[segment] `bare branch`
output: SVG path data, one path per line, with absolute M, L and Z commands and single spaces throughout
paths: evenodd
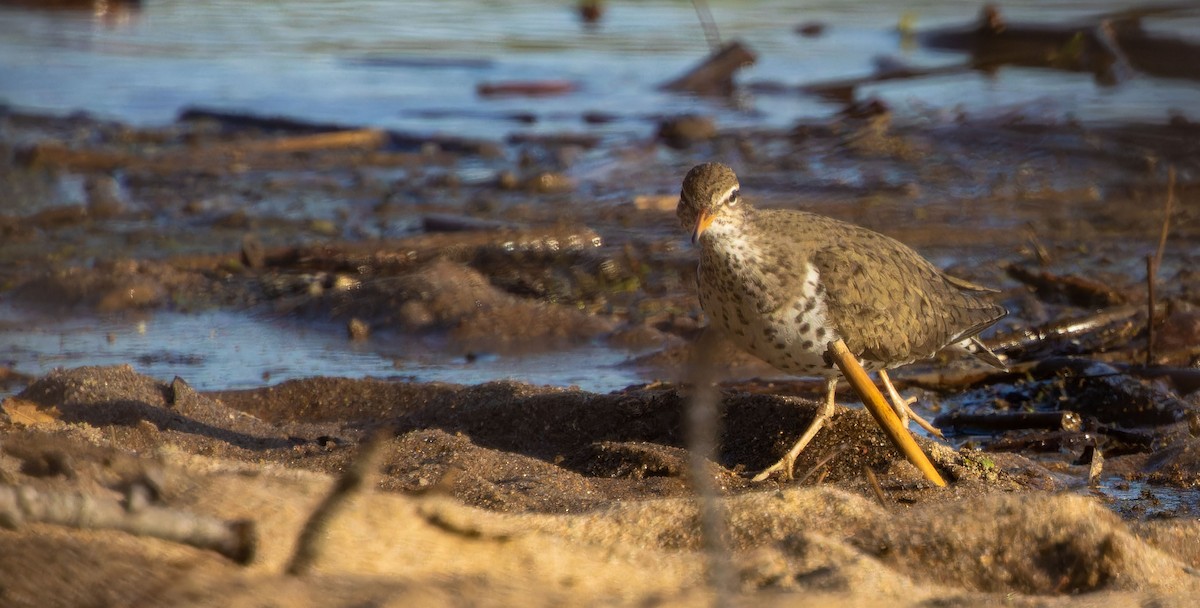
M 115 500 L 83 494 L 40 491 L 26 486 L 0 486 L 0 525 L 9 528 L 17 528 L 29 522 L 45 523 L 83 529 L 108 529 L 185 544 L 219 553 L 241 564 L 247 564 L 253 559 L 256 547 L 255 523 L 248 520 L 228 521 L 206 516 L 155 506 L 139 506 L 137 501 L 130 501 L 128 505 Z

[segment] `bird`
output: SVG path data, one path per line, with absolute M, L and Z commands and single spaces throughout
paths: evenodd
M 734 344 L 785 373 L 825 378 L 826 401 L 806 430 L 781 459 L 752 478 L 759 482 L 778 472 L 790 480 L 796 458 L 834 412 L 836 383 L 841 373 L 825 355 L 830 344 L 841 339 L 866 371 L 876 371 L 905 427 L 910 416 L 927 429 L 937 430 L 911 411 L 910 402 L 901 398 L 887 375 L 887 370 L 930 358 L 943 351 L 966 351 L 995 367 L 1006 366 L 977 336 L 1008 313 L 985 294 L 995 291 L 946 274 L 914 250 L 895 239 L 860 226 L 813 213 L 789 209 L 756 209 L 744 199 L 736 172 L 722 163 L 710 162 L 694 166 L 683 179 L 676 216 L 698 250 L 697 293 L 709 323 Z

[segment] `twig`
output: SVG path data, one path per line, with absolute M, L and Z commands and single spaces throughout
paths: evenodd
M 925 372 L 906 372 L 904 376 L 892 378 L 896 388 L 901 389 L 916 387 L 933 391 L 945 391 L 969 388 L 978 385 L 1000 382 L 1023 376 L 1027 371 L 1035 366 L 1037 362 L 1024 362 L 1011 365 L 1007 371 L 990 368 L 967 368 L 944 370 L 933 370 Z M 933 424 L 937 426 L 937 418 Z
M 1070 338 L 1100 331 L 1107 327 L 1123 322 L 1137 314 L 1139 307 L 1132 305 L 1124 305 L 1104 309 L 1098 312 L 1070 318 L 1034 327 L 1016 330 L 1007 334 L 994 337 L 985 342 L 990 349 L 1005 351 L 1016 348 L 1028 348 L 1050 339 L 1059 338 Z
M 116 500 L 82 494 L 47 492 L 24 486 L 0 486 L 0 527 L 15 528 L 29 522 L 46 523 L 82 529 L 108 529 L 185 544 L 219 553 L 241 564 L 247 564 L 253 559 L 256 547 L 255 523 L 248 520 L 228 521 L 206 516 L 155 506 L 138 506 L 134 500 L 125 505 Z
M 716 333 L 709 327 L 694 344 L 689 368 L 693 393 L 687 405 L 686 423 L 690 473 L 697 495 L 702 539 L 707 560 L 709 580 L 714 596 L 713 607 L 731 606 L 731 597 L 735 582 L 727 539 L 726 515 L 716 496 L 717 491 L 707 464 L 715 458 L 719 419 L 719 394 L 712 380 L 715 369 L 711 355 L 715 351 Z
M 1158 244 L 1155 255 L 1155 269 L 1157 270 L 1161 265 L 1169 230 L 1169 225 L 1175 199 L 1176 173 L 1175 167 L 1173 165 L 1168 168 L 1168 190 L 1163 215 L 1163 221 Z
M 946 482 L 927 457 L 891 408 L 885 401 L 879 390 L 870 380 L 865 371 L 848 349 L 843 340 L 839 339 L 829 345 L 828 354 L 857 393 L 882 430 L 896 448 L 923 473 L 928 480 L 940 487 L 946 486 Z
M 1076 275 L 1057 275 L 1044 271 L 1033 271 L 1014 264 L 1007 264 L 1004 268 L 1007 274 L 1014 279 L 1032 287 L 1041 299 L 1065 301 L 1075 306 L 1090 308 L 1100 308 L 1119 305 L 1125 303 L 1125 296 L 1109 285 L 1098 280 Z
M 1048 266 L 1051 260 L 1049 252 L 1038 238 L 1035 226 L 1032 222 L 1027 222 L 1025 226 L 1026 236 L 1035 256 L 1039 266 L 1044 267 Z
M 1162 261 L 1169 230 L 1169 223 L 1175 197 L 1176 171 L 1173 165 L 1168 170 L 1168 188 L 1166 201 L 1164 207 L 1162 227 L 1157 248 L 1153 257 L 1147 257 L 1147 290 L 1148 296 L 1147 307 L 1148 311 L 1147 328 L 1147 344 L 1145 365 L 1152 366 L 1154 361 L 1155 335 L 1154 327 L 1156 298 L 1155 289 L 1157 273 Z
M 359 493 L 373 478 L 391 432 L 384 430 L 376 433 L 363 444 L 358 455 L 339 479 L 334 487 L 322 502 L 312 513 L 300 533 L 291 559 L 286 569 L 287 574 L 295 576 L 303 575 L 310 571 L 319 556 L 321 548 L 321 541 L 330 524 L 353 496 Z
M 887 496 L 881 486 L 873 470 L 868 465 L 863 465 L 862 470 L 880 505 L 886 508 L 890 505 Z
M 1147 308 L 1148 312 L 1147 325 L 1147 341 L 1145 361 L 1145 365 L 1149 366 L 1153 365 L 1155 336 L 1154 326 L 1155 308 L 1155 302 L 1156 298 L 1155 293 L 1155 277 L 1157 270 L 1155 257 L 1147 254 L 1146 258 L 1147 290 Z
M 810 468 L 803 477 L 797 481 L 797 485 L 803 485 L 805 481 L 815 473 L 822 470 L 828 463 L 851 447 L 848 443 L 834 450 L 827 455 Z

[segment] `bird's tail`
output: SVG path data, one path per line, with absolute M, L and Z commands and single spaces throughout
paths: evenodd
M 1009 367 L 976 336 L 972 337 L 960 343 L 960 346 L 979 359 L 997 368 L 1007 371 Z

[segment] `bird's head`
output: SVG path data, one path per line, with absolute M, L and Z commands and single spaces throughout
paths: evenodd
M 745 205 L 738 206 L 741 201 L 739 190 L 740 186 L 736 175 L 728 166 L 718 163 L 705 163 L 693 167 L 684 178 L 677 208 L 677 215 L 682 227 L 691 233 L 692 242 L 696 243 L 715 221 L 744 213 Z

